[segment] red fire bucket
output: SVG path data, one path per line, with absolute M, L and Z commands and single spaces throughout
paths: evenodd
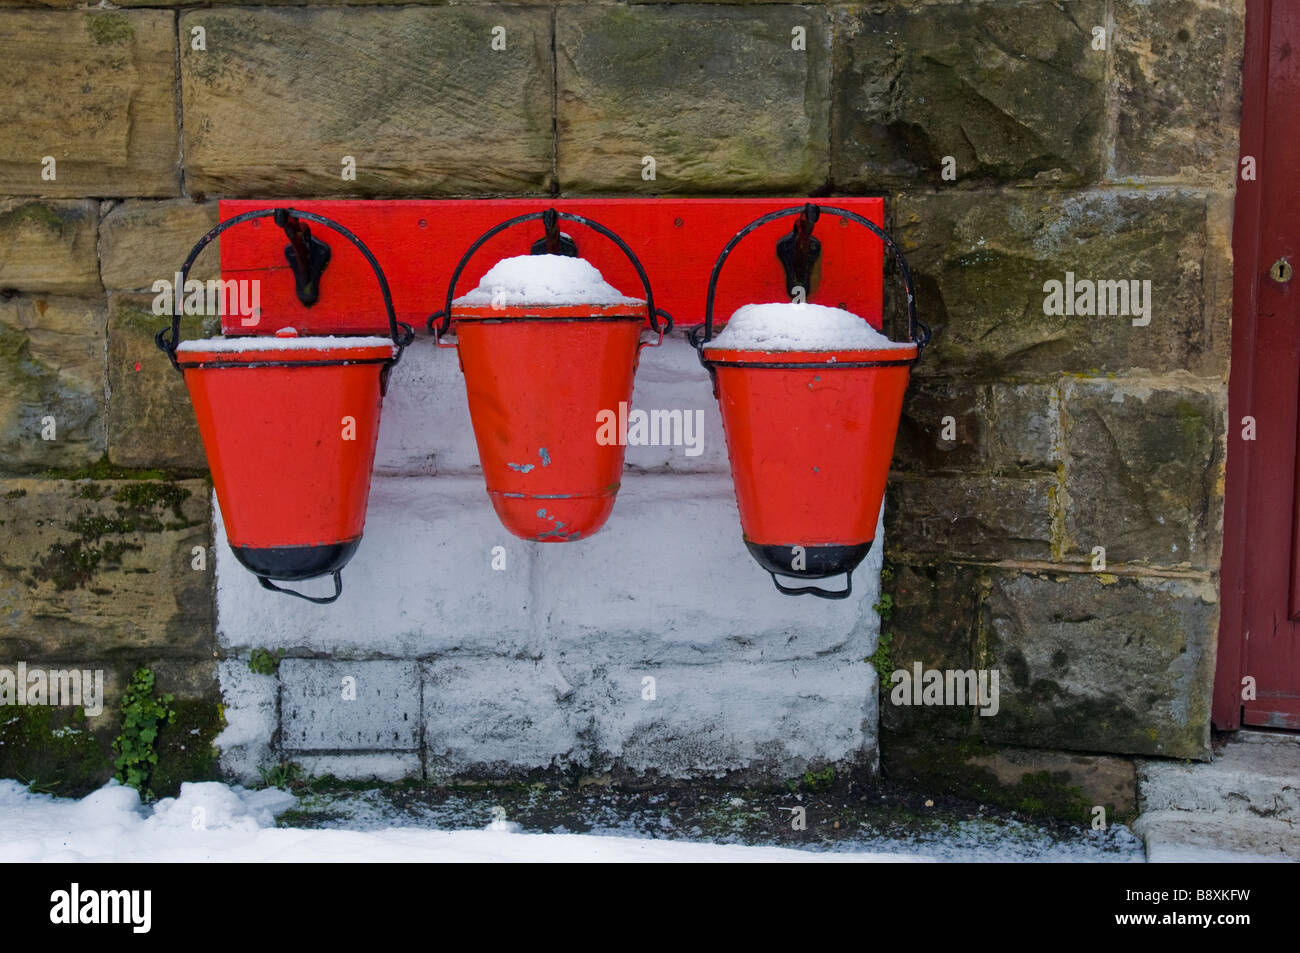
M 641 331 L 647 322 L 660 338 L 673 327 L 670 315 L 655 308 L 648 278 L 634 253 L 615 233 L 586 217 L 550 210 L 513 217 L 483 234 L 462 257 L 449 283 L 445 310 L 430 317 L 428 329 L 440 339 L 453 325 L 477 445 L 489 497 L 502 524 L 517 537 L 540 542 L 565 542 L 588 538 L 603 526 L 612 511 L 622 475 L 625 449 L 621 442 L 598 439 L 600 415 L 631 401 Z M 625 299 L 618 303 L 458 303 L 453 299 L 457 280 L 473 254 L 488 240 L 508 227 L 542 218 L 547 237 L 533 245 L 533 254 L 578 255 L 575 243 L 557 230 L 559 218 L 579 223 L 611 239 L 631 260 L 644 286 L 645 300 Z
M 757 562 L 770 573 L 778 590 L 787 595 L 810 594 L 824 598 L 846 598 L 852 591 L 852 573 L 870 551 L 874 538 L 910 370 L 929 338 L 929 330 L 917 321 L 909 269 L 895 242 L 875 224 L 850 211 L 823 206 L 810 214 L 807 207 L 786 209 L 760 217 L 734 236 L 717 259 L 708 288 L 705 324 L 692 329 L 688 336 L 713 378 L 723 422 L 744 540 Z M 739 241 L 761 225 L 789 215 L 804 215 L 805 240 L 819 211 L 839 216 L 869 228 L 891 249 L 898 263 L 907 294 L 909 345 L 844 349 L 819 345 L 802 349 L 713 346 L 713 302 L 718 276 L 729 254 Z M 777 576 L 817 580 L 845 575 L 844 589 L 785 586 Z
M 156 342 L 183 374 L 192 401 L 231 549 L 239 562 L 255 574 L 263 587 L 325 605 L 341 594 L 341 571 L 358 547 L 363 531 L 382 400 L 390 370 L 414 335 L 411 327 L 397 322 L 385 276 L 370 251 L 355 235 L 331 220 L 307 211 L 287 214 L 328 226 L 349 240 L 366 258 L 377 276 L 392 337 L 299 337 L 289 328 L 274 335 L 179 341 L 180 295 L 171 326 L 160 331 Z M 276 214 L 276 210 L 259 210 L 228 219 L 203 237 L 190 253 L 181 272 L 182 283 L 200 251 L 224 230 L 247 220 Z M 334 578 L 334 595 L 316 598 L 275 585 L 272 581 L 299 581 L 329 574 Z

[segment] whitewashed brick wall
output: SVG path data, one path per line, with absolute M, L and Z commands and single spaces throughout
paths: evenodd
M 220 676 L 230 726 L 220 740 L 225 770 L 246 779 L 282 757 L 337 777 L 508 777 L 540 769 L 673 777 L 721 776 L 731 771 L 775 782 L 829 762 L 876 764 L 876 674 L 868 662 L 878 635 L 879 543 L 855 575 L 855 596 L 842 602 L 781 596 L 742 544 L 716 401 L 693 350 L 677 336 L 643 353 L 634 399 L 637 408 L 705 409 L 705 452 L 692 458 L 679 447 L 629 447 L 627 474 L 611 519 L 597 536 L 571 544 L 535 544 L 516 539 L 500 526 L 485 494 L 456 356 L 419 340 L 396 369 L 386 398 L 365 538 L 344 575 L 344 593 L 335 605 L 322 607 L 266 592 L 230 555 L 218 520 L 218 637 L 225 654 Z M 277 676 L 252 675 L 246 659 L 256 647 L 284 652 Z M 357 700 L 341 700 L 345 676 L 356 678 Z M 506 549 L 505 571 L 490 566 L 493 546 Z M 642 698 L 646 677 L 654 678 L 654 700 Z

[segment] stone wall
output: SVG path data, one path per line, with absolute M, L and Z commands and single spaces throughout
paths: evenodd
M 1089 751 L 1206 757 L 1216 628 L 1230 311 L 1230 211 L 1234 184 L 1243 18 L 1240 3 L 1112 3 L 1018 5 L 971 31 L 971 8 L 889 12 L 869 21 L 884 30 L 938 41 L 942 55 L 902 57 L 903 92 L 887 104 L 851 110 L 858 135 L 895 183 L 894 224 L 918 272 L 920 305 L 940 329 L 908 403 L 889 509 L 894 659 L 1002 670 L 1002 710 L 997 717 L 918 717 L 916 709 L 886 709 L 885 725 L 902 732 L 937 730 L 951 737 Z M 1151 317 L 1045 315 L 1043 283 L 1068 272 L 1080 279 L 1150 279 Z M 947 149 L 974 174 L 948 188 L 917 188 L 917 169 Z M 962 112 L 915 119 L 911 98 L 940 99 L 929 83 L 980 91 Z M 1058 51 L 1076 25 L 1111 23 L 1111 53 L 1065 56 Z M 950 122 L 963 128 L 1007 126 L 1007 132 L 954 144 Z M 877 63 L 848 44 L 848 60 Z M 955 433 L 942 433 L 942 416 L 956 418 Z M 1005 70 L 1007 56 L 1026 62 L 1023 69 Z
M 220 690 L 237 713 L 224 740 L 228 769 L 245 775 L 276 758 L 316 759 L 321 770 L 399 775 L 535 769 L 719 774 L 757 766 L 771 777 L 825 762 L 875 763 L 876 668 L 997 668 L 1002 674 L 1001 713 L 893 706 L 883 693 L 884 765 L 900 776 L 935 777 L 937 747 L 983 765 L 1002 748 L 1075 751 L 1044 770 L 1071 780 L 1111 762 L 1085 753 L 1206 756 L 1215 637 L 1228 352 L 1230 245 L 1243 17 L 1242 0 L 1106 0 L 769 4 L 516 3 L 189 6 L 134 0 L 103 10 L 60 0 L 0 0 L 0 471 L 3 475 L 0 658 L 152 665 L 179 696 L 213 706 Z M 636 459 L 613 523 L 589 545 L 537 553 L 506 538 L 517 570 L 491 576 L 440 544 L 448 523 L 480 537 L 497 531 L 481 496 L 455 373 L 417 344 L 393 383 L 370 520 L 410 535 L 406 560 L 365 545 L 348 573 L 349 595 L 394 576 L 401 596 L 363 607 L 375 624 L 351 630 L 309 606 L 269 613 L 209 530 L 202 456 L 181 381 L 154 349 L 146 290 L 214 220 L 217 196 L 475 196 L 506 194 L 880 194 L 917 275 L 919 309 L 936 332 L 908 399 L 887 509 L 888 638 L 876 653 L 875 593 L 840 609 L 775 598 L 739 548 L 712 400 L 680 337 L 642 367 L 637 399 L 709 410 L 712 451 L 682 476 L 683 459 Z M 1044 314 L 1045 281 L 1150 279 L 1151 320 Z M 312 705 L 344 665 L 402 690 L 384 722 L 337 724 Z M 654 715 L 638 709 L 640 676 L 655 671 L 674 689 Z M 276 677 L 249 673 L 247 654 L 260 646 L 286 654 Z M 456 425 L 438 435 L 421 428 L 431 393 Z M 602 600 L 579 604 L 584 573 L 608 580 Z M 737 595 L 728 603 L 700 581 L 708 571 Z M 679 532 L 698 533 L 699 544 L 662 551 Z M 211 547 L 206 570 L 190 569 L 194 545 Z M 656 157 L 656 179 L 642 179 L 643 156 Z M 45 417 L 57 421 L 57 440 L 40 439 Z M 356 159 L 356 180 L 340 177 L 345 155 Z

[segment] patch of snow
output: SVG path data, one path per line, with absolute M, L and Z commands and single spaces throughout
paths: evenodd
M 250 832 L 274 825 L 274 817 L 294 805 L 297 799 L 290 793 L 275 788 L 253 791 L 231 788 L 219 782 L 184 782 L 179 797 L 161 799 L 153 808 L 149 823 L 157 827 L 174 829 L 202 827 L 208 830 L 233 830 Z
M 185 340 L 177 348 L 177 352 L 198 352 L 235 353 L 257 351 L 274 351 L 320 349 L 394 347 L 392 338 L 373 336 L 331 336 L 281 337 L 264 335 L 241 337 L 222 337 Z
M 606 282 L 598 269 L 582 258 L 556 255 L 524 255 L 501 259 L 485 274 L 477 287 L 456 299 L 454 304 L 477 306 L 497 304 L 504 307 L 522 305 L 633 304 L 644 304 L 643 299 L 627 297 Z
M 1055 832 L 1016 820 L 977 817 L 954 822 L 940 818 L 925 832 L 892 837 L 872 831 L 869 825 L 838 843 L 792 847 L 745 843 L 743 826 L 706 842 L 697 828 L 677 828 L 654 802 L 630 812 L 596 799 L 585 813 L 589 833 L 570 833 L 561 826 L 541 833 L 506 817 L 505 810 L 466 794 L 454 794 L 444 803 L 388 802 L 382 790 L 317 794 L 301 802 L 292 794 L 273 788 L 255 791 L 214 782 L 184 783 L 179 796 L 144 807 L 135 790 L 113 781 L 80 800 L 31 793 L 18 781 L 0 781 L 0 862 L 67 861 L 117 862 L 128 861 L 373 861 L 930 862 L 939 861 L 1142 862 L 1141 842 L 1121 824 L 1102 831 Z M 1257 860 L 1258 856 L 1172 843 L 1158 860 Z M 275 818 L 290 808 L 307 809 L 323 826 L 304 829 L 275 827 Z M 764 828 L 773 806 L 758 799 L 748 802 Z M 737 810 L 736 799 L 722 797 L 719 802 Z
M 275 789 L 254 792 L 214 782 L 182 785 L 181 796 L 143 809 L 136 791 L 113 782 L 78 802 L 29 792 L 16 781 L 0 781 L 0 862 L 247 861 L 314 862 L 353 860 L 400 862 L 423 861 L 464 862 L 508 861 L 689 862 L 823 861 L 850 862 L 906 861 L 920 859 L 897 854 L 830 852 L 599 835 L 518 833 L 509 822 L 502 829 L 445 831 L 400 826 L 371 831 L 275 828 L 272 817 L 296 803 L 294 796 Z
M 904 349 L 914 347 L 914 343 L 892 341 L 862 318 L 842 309 L 807 303 L 779 302 L 746 305 L 736 310 L 717 337 L 706 344 L 706 348 L 773 351 L 811 351 L 861 349 Z

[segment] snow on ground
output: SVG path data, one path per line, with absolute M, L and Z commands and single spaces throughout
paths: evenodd
M 733 862 L 772 861 L 906 862 L 917 858 L 883 853 L 819 853 L 776 847 L 760 847 L 574 834 L 534 834 L 517 832 L 508 824 L 489 824 L 487 829 L 446 831 L 414 828 L 391 828 L 369 831 L 275 828 L 273 816 L 296 803 L 293 795 L 274 789 L 253 792 L 213 782 L 183 784 L 180 797 L 161 800 L 150 809 L 142 806 L 135 790 L 112 782 L 81 801 L 30 793 L 17 781 L 0 781 L 0 862 L 261 861 L 641 861 Z
M 910 829 L 897 827 L 888 811 L 878 816 L 862 804 L 854 832 L 830 832 L 810 821 L 807 847 L 785 848 L 801 855 L 812 854 L 826 860 L 852 858 L 966 862 L 1143 862 L 1143 844 L 1125 825 L 1115 825 L 1104 831 L 1066 827 L 1067 832 L 1001 816 L 940 814 Z M 672 795 L 659 792 L 638 806 L 616 797 L 590 796 L 579 812 L 568 812 L 569 823 L 581 824 L 583 834 L 620 838 L 677 838 L 677 843 L 701 843 L 744 847 L 772 839 L 771 813 L 789 810 L 789 803 L 805 803 L 811 818 L 835 811 L 834 801 L 817 802 L 801 795 L 736 797 L 713 795 L 696 802 L 694 810 L 680 816 L 663 810 Z M 437 828 L 465 826 L 467 817 L 481 817 L 488 808 L 476 793 L 453 794 L 440 802 L 404 801 L 398 809 L 387 791 L 377 790 L 307 795 L 300 803 L 325 827 L 352 830 L 382 830 L 399 818 L 404 825 Z M 510 805 L 509 813 L 536 828 L 539 819 L 550 817 L 548 829 L 555 833 L 568 833 L 554 802 L 566 800 L 554 792 L 534 790 Z M 707 832 L 698 823 L 709 820 Z
M 294 795 L 275 789 L 252 791 L 213 782 L 183 784 L 180 795 L 144 807 L 133 789 L 112 782 L 79 801 L 32 793 L 17 781 L 0 781 L 0 862 L 71 861 L 118 862 L 149 861 L 369 861 L 830 862 L 919 862 L 940 860 L 1141 861 L 1141 845 L 1125 828 L 1114 828 L 1103 837 L 1063 843 L 1028 825 L 962 824 L 935 838 L 872 838 L 820 850 L 650 837 L 626 819 L 598 818 L 593 833 L 529 833 L 510 822 L 490 822 L 481 829 L 437 829 L 437 823 L 464 824 L 466 815 L 398 813 L 363 795 L 348 794 L 330 801 L 335 827 L 276 828 L 275 816 L 300 803 Z

